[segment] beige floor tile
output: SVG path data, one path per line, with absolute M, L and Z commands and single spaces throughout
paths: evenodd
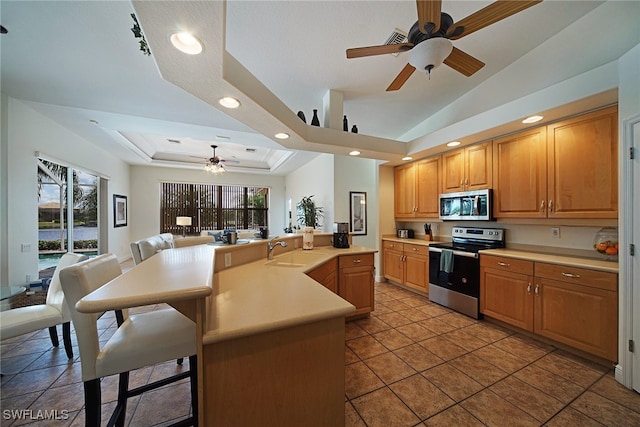
M 440 336 L 437 336 L 420 342 L 421 345 L 444 360 L 450 360 L 460 356 L 467 353 L 467 350 L 452 342 Z
M 483 385 L 488 386 L 506 377 L 509 374 L 499 368 L 472 354 L 467 354 L 448 362 L 453 366 L 459 370 Z
M 493 345 L 488 345 L 472 352 L 472 354 L 498 367 L 508 373 L 512 373 L 520 369 L 529 364 L 530 363 L 519 358 L 513 354 L 505 351 Z
M 459 402 L 476 393 L 484 388 L 484 386 L 452 366 L 448 364 L 441 364 L 422 373 L 423 376 L 454 400 Z
M 563 403 L 556 399 L 511 376 L 492 385 L 489 389 L 515 406 L 528 413 L 542 423 L 546 422 L 564 407 Z
M 570 381 L 549 372 L 536 366 L 530 365 L 513 374 L 516 378 L 557 399 L 566 404 L 573 400 L 585 389 Z
M 50 367 L 31 371 L 27 371 L 14 375 L 9 381 L 2 383 L 2 398 L 6 398 L 36 391 L 43 391 L 50 387 L 65 370 L 66 366 L 60 365 Z
M 427 319 L 418 322 L 418 324 L 430 330 L 439 335 L 445 333 L 450 332 L 456 329 L 455 327 L 439 319 L 439 317 L 431 317 Z
M 366 425 L 351 403 L 352 402 L 345 402 L 345 427 L 366 427 Z
M 473 351 L 483 347 L 487 345 L 487 343 L 471 334 L 459 329 L 457 329 L 446 333 L 441 336 L 447 339 L 460 346 L 464 348 L 468 351 Z
M 613 374 L 609 373 L 600 379 L 597 383 L 592 386 L 589 390 L 612 401 L 624 406 L 636 412 L 640 413 L 640 393 L 634 391 L 626 388 L 615 380 Z
M 478 322 L 478 321 L 460 313 L 451 311 L 439 317 L 439 321 L 440 320 L 456 328 L 462 328 L 473 325 Z
M 423 312 L 431 317 L 435 317 L 443 315 L 451 312 L 452 311 L 448 309 L 433 303 L 422 307 L 418 307 L 417 309 Z
M 417 307 L 412 307 L 408 309 L 397 312 L 413 322 L 415 322 L 428 319 L 430 316 L 423 312 L 418 309 L 418 308 L 422 306 Z
M 367 335 L 367 331 L 366 331 L 359 326 L 358 323 L 357 323 L 353 321 L 349 321 L 351 322 L 346 322 L 345 327 L 345 339 L 348 340 L 359 337 Z
M 414 344 L 394 351 L 394 353 L 408 364 L 414 369 L 419 372 L 423 371 L 437 365 L 444 363 L 443 360 L 419 344 Z
M 634 411 L 591 391 L 587 391 L 570 404 L 572 408 L 608 426 L 632 426 L 636 427 L 640 425 L 640 412 Z
M 377 317 L 371 317 L 355 321 L 357 325 L 370 334 L 379 332 L 381 331 L 390 329 L 391 327 Z
M 384 386 L 384 384 L 367 365 L 362 362 L 359 362 L 345 366 L 345 393 L 348 398 L 352 399 L 380 388 Z
M 593 419 L 570 407 L 567 407 L 559 413 L 545 424 L 545 427 L 569 427 L 573 426 L 586 427 L 602 427 L 605 425 Z
M 410 309 L 411 307 L 410 305 L 404 302 L 404 300 L 390 300 L 385 303 L 386 306 L 394 312 Z
M 491 426 L 507 426 L 511 427 L 522 426 L 539 426 L 540 424 L 537 420 L 504 399 L 487 389 L 478 393 L 463 401 L 460 405 L 485 424 Z
M 464 331 L 471 334 L 484 341 L 488 343 L 492 343 L 508 336 L 513 335 L 513 332 L 505 328 L 492 324 L 488 322 L 479 322 L 471 325 L 462 329 Z
M 392 313 L 387 313 L 379 315 L 378 318 L 386 323 L 392 327 L 397 327 L 411 323 L 412 323 L 412 320 L 396 312 L 390 312 Z
M 142 395 L 132 418 L 130 426 L 147 426 L 161 423 L 170 420 L 176 420 L 188 417 L 191 410 L 190 385 L 189 382 L 177 385 L 173 385 L 148 392 Z
M 384 354 L 367 359 L 365 363 L 378 377 L 387 384 L 390 384 L 412 375 L 417 372 L 400 358 L 393 353 L 389 352 Z
M 410 323 L 396 328 L 396 330 L 416 342 L 423 341 L 429 338 L 436 336 L 434 332 L 422 326 L 417 323 Z
M 413 344 L 414 342 L 412 339 L 401 333 L 395 329 L 391 329 L 373 334 L 374 338 L 390 350 L 394 350 Z
M 360 361 L 360 359 L 345 343 L 345 365 L 353 363 Z
M 414 426 L 421 421 L 389 388 L 383 388 L 353 400 L 352 403 L 368 427 L 387 427 L 391 426 L 398 427 L 407 427 Z
M 455 404 L 455 402 L 434 385 L 421 375 L 414 375 L 390 385 L 391 390 L 422 420 L 426 419 L 439 412 Z
M 456 405 L 432 417 L 425 421 L 425 425 L 429 427 L 449 427 L 453 426 L 460 427 L 477 427 L 486 426 L 483 423 L 466 410 L 460 406 Z
M 554 352 L 546 355 L 533 364 L 569 380 L 586 388 L 593 384 L 604 375 L 606 368 L 600 367 L 594 368 L 593 364 L 565 353 Z
M 509 352 L 522 359 L 527 361 L 532 362 L 542 357 L 556 348 L 541 343 L 520 335 L 512 335 L 505 338 L 494 343 L 495 346 Z
M 363 360 L 390 351 L 374 338 L 371 336 L 366 336 L 347 341 L 347 346 L 359 357 Z

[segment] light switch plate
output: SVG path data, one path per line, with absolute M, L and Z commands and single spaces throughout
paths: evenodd
M 224 257 L 224 263 L 225 267 L 231 267 L 232 263 L 231 253 L 226 253 Z
M 551 234 L 553 238 L 560 238 L 560 228 L 558 227 L 552 227 L 551 230 Z

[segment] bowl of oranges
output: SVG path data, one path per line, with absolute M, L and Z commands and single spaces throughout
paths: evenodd
M 613 227 L 605 227 L 596 233 L 594 240 L 594 250 L 599 254 L 606 259 L 611 260 L 617 259 L 619 248 L 617 228 Z

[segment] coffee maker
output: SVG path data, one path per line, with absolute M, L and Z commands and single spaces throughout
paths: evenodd
M 345 222 L 335 222 L 333 228 L 333 246 L 336 248 L 349 248 L 349 224 Z

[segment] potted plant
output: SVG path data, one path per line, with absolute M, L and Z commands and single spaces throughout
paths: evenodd
M 305 226 L 303 237 L 303 249 L 313 249 L 313 229 L 320 224 L 318 222 L 323 216 L 323 208 L 316 205 L 312 195 L 301 198 L 303 199 L 296 205 L 297 211 L 297 218 L 299 223 Z

